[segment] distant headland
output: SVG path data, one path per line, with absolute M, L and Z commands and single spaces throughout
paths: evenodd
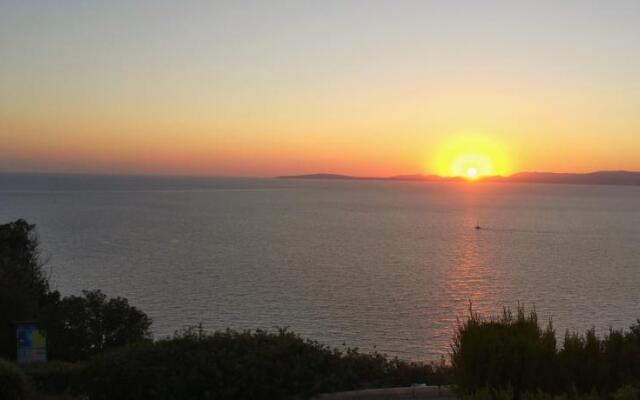
M 542 172 L 522 172 L 507 176 L 490 176 L 480 177 L 474 180 L 474 182 L 519 183 L 575 184 L 608 185 L 625 185 L 640 186 L 640 172 L 632 171 L 598 171 L 587 173 L 564 173 Z M 325 173 L 316 173 L 303 175 L 279 176 L 276 178 L 283 179 L 336 180 L 368 180 L 391 181 L 411 181 L 434 182 L 457 182 L 468 181 L 463 177 L 444 177 L 436 175 L 425 175 L 421 174 L 409 175 L 401 175 L 386 177 L 364 177 Z

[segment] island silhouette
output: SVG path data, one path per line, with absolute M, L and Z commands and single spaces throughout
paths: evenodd
M 475 182 L 518 183 L 574 184 L 609 185 L 625 185 L 640 186 L 640 172 L 632 171 L 617 170 L 615 171 L 599 171 L 587 173 L 566 173 L 544 172 L 521 172 L 506 176 L 484 176 L 474 179 Z M 316 173 L 313 174 L 278 176 L 279 179 L 313 179 L 336 180 L 368 180 L 401 181 L 446 182 L 458 182 L 469 181 L 463 176 L 447 177 L 436 175 L 425 175 L 421 174 L 407 175 L 399 175 L 387 177 L 365 177 L 326 173 Z

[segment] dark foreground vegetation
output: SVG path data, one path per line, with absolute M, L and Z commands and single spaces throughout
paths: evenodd
M 37 321 L 38 325 L 47 332 L 47 342 L 50 359 L 74 361 L 87 359 L 108 349 L 142 341 L 149 340 L 151 320 L 141 311 L 129 305 L 126 299 L 117 297 L 109 299 L 99 291 L 84 291 L 81 296 L 72 296 L 62 297 L 58 291 L 50 288 L 48 271 L 45 269 L 38 250 L 38 240 L 34 226 L 23 220 L 18 220 L 8 224 L 0 225 L 0 358 L 16 359 L 16 324 L 25 321 Z
M 518 308 L 515 315 L 506 309 L 501 317 L 485 318 L 473 313 L 458 328 L 452 345 L 451 365 L 404 362 L 378 353 L 365 354 L 353 349 L 335 349 L 303 338 L 285 329 L 269 332 L 259 330 L 243 332 L 229 331 L 208 333 L 199 328 L 188 329 L 167 339 L 151 340 L 149 332 L 151 320 L 123 298 L 110 298 L 98 291 L 86 291 L 80 296 L 63 297 L 49 286 L 49 280 L 38 253 L 34 226 L 20 220 L 0 227 L 0 400 L 40 399 L 42 395 L 53 395 L 57 399 L 121 400 L 226 399 L 306 399 L 318 393 L 376 387 L 406 386 L 417 383 L 453 386 L 461 397 L 479 399 L 587 399 L 640 400 L 640 321 L 625 331 L 612 330 L 600 338 L 591 329 L 584 334 L 566 333 L 561 346 L 551 325 L 541 329 L 535 313 Z M 34 320 L 47 332 L 50 362 L 19 366 L 7 360 L 15 359 L 16 348 L 15 327 L 17 321 Z
M 91 399 L 212 399 L 306 399 L 315 394 L 358 388 L 404 386 L 417 382 L 443 385 L 446 378 L 445 371 L 437 366 L 410 363 L 388 358 L 379 354 L 361 354 L 355 350 L 339 351 L 302 338 L 285 330 L 269 333 L 263 331 L 247 332 L 226 331 L 209 334 L 193 330 L 169 339 L 131 347 L 96 358 L 87 369 L 87 391 Z
M 305 340 L 286 330 L 270 333 L 262 331 L 248 332 L 225 331 L 208 334 L 192 330 L 169 339 L 137 344 L 110 351 L 81 363 L 53 362 L 29 365 L 21 368 L 6 362 L 0 363 L 0 381 L 9 380 L 8 391 L 4 391 L 0 382 L 0 399 L 27 399 L 28 393 L 64 394 L 98 400 L 117 399 L 127 400 L 164 399 L 306 399 L 317 393 L 372 387 L 406 386 L 416 382 L 442 384 L 447 381 L 447 370 L 438 366 L 403 362 L 377 354 L 362 354 L 354 350 L 341 351 L 324 346 L 316 342 Z
M 603 338 L 597 337 L 593 328 L 583 335 L 566 332 L 562 347 L 558 346 L 554 329 L 550 322 L 544 330 L 539 326 L 535 310 L 527 314 L 524 309 L 519 307 L 515 315 L 506 309 L 501 317 L 484 318 L 472 312 L 467 320 L 459 327 L 453 343 L 451 360 L 454 373 L 454 380 L 460 393 L 483 398 L 538 398 L 560 396 L 571 398 L 611 399 L 639 399 L 640 379 L 640 320 L 627 331 L 610 330 Z

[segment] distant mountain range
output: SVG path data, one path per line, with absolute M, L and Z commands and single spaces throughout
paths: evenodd
M 636 185 L 640 186 L 640 172 L 628 171 L 598 171 L 589 173 L 562 173 L 540 172 L 522 172 L 507 176 L 490 176 L 478 178 L 476 182 L 521 183 L 573 184 L 621 185 Z M 436 175 L 424 175 L 420 174 L 412 175 L 402 175 L 387 177 L 363 177 L 326 173 L 288 176 L 279 176 L 278 179 L 314 179 L 337 180 L 369 180 L 402 181 L 447 182 L 454 182 L 465 181 L 466 179 L 462 177 L 443 177 Z

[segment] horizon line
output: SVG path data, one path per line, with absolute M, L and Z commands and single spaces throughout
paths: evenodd
M 384 180 L 415 177 L 413 178 L 456 179 L 470 180 L 463 175 L 441 175 L 434 173 L 410 173 L 379 176 L 372 176 L 356 175 L 334 172 L 317 172 L 293 174 L 269 176 L 245 175 L 229 175 L 178 173 L 110 172 L 90 172 L 23 171 L 13 171 L 0 171 L 0 175 L 31 175 L 84 176 L 109 177 L 155 177 L 178 178 L 227 178 L 250 179 L 267 179 L 296 178 L 311 177 L 316 176 L 337 177 L 366 180 Z M 640 173 L 640 170 L 612 169 L 603 169 L 586 172 L 567 172 L 536 170 L 525 170 L 503 175 L 498 174 L 494 175 L 482 175 L 477 177 L 474 181 L 480 181 L 493 178 L 508 178 L 523 174 L 575 175 L 589 175 L 601 173 Z

